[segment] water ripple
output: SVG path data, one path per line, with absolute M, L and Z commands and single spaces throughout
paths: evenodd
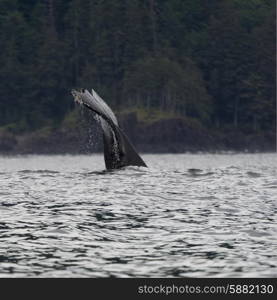
M 49 277 L 238 277 L 277 277 L 277 237 L 276 215 L 277 209 L 276 154 L 238 155 L 216 155 L 144 155 L 149 168 L 129 167 L 112 172 L 104 170 L 103 159 L 98 156 L 52 156 L 0 157 L 1 172 L 0 177 L 0 277 L 26 277 L 30 276 Z

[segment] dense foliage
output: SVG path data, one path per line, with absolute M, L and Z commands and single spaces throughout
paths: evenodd
M 275 0 L 269 0 L 12 0 L 0 0 L 0 127 L 20 132 L 32 130 L 45 126 L 58 126 L 64 117 L 74 106 L 70 92 L 73 87 L 93 88 L 117 110 L 136 108 L 169 112 L 179 116 L 193 118 L 210 128 L 236 128 L 245 132 L 274 131 L 276 118 L 275 85 Z

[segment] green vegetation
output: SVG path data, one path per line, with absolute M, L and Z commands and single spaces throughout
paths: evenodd
M 93 88 L 118 112 L 137 111 L 139 119 L 145 122 L 155 121 L 161 118 L 181 117 L 211 129 L 222 128 L 234 129 L 250 133 L 261 133 L 274 132 L 276 127 L 275 74 L 276 45 L 275 34 L 275 0 L 269 0 L 56 0 L 0 0 L 0 130 L 18 134 L 37 130 L 42 128 L 73 127 L 79 121 L 74 112 L 74 105 L 70 92 L 73 87 Z

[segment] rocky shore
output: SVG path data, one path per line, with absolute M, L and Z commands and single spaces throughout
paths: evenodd
M 121 126 L 129 137 L 132 142 L 140 152 L 149 153 L 172 153 L 195 152 L 202 151 L 206 152 L 229 151 L 256 152 L 265 152 L 276 151 L 276 135 L 274 132 L 266 134 L 246 134 L 238 131 L 230 130 L 211 130 L 203 127 L 196 123 L 188 121 L 182 118 L 173 118 L 163 119 L 151 122 L 142 122 L 138 120 L 136 113 L 130 113 L 119 116 L 119 121 Z M 102 151 L 102 134 L 98 124 L 94 121 L 90 121 L 89 124 L 69 125 L 64 125 L 58 128 L 53 128 L 47 127 L 33 132 L 18 135 L 10 132 L 0 132 L 0 154 L 14 155 L 19 154 L 75 154 L 99 152 Z

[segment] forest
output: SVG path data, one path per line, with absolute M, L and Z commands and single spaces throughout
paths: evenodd
M 72 88 L 93 88 L 117 112 L 138 111 L 141 116 L 155 114 L 163 118 L 180 118 L 190 124 L 197 124 L 210 132 L 219 131 L 227 134 L 230 130 L 246 134 L 271 135 L 271 139 L 276 138 L 276 76 L 276 30 L 275 0 L 8 0 L 0 0 L 0 137 L 10 135 L 17 136 L 47 128 L 60 128 L 65 121 L 77 122 L 74 118 L 75 107 L 70 92 Z

